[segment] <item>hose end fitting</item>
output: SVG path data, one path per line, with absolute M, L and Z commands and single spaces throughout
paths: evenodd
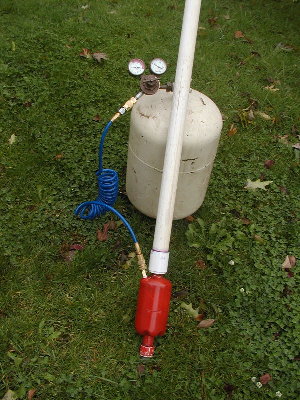
M 145 335 L 143 338 L 142 343 L 140 347 L 140 356 L 145 358 L 149 358 L 153 357 L 155 348 L 154 344 L 153 346 L 154 341 L 154 337 L 149 335 Z

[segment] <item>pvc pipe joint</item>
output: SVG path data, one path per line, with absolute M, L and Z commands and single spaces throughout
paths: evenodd
M 169 256 L 169 252 L 167 251 L 161 251 L 153 249 L 152 248 L 150 255 L 149 266 L 149 270 L 151 273 L 159 275 L 167 273 Z

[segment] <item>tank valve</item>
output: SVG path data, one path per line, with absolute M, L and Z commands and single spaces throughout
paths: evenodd
M 153 75 L 144 75 L 142 77 L 141 76 L 140 87 L 143 93 L 144 93 L 147 95 L 151 95 L 155 94 L 158 90 L 160 86 L 159 78 L 157 76 Z
M 136 312 L 135 326 L 137 333 L 143 336 L 142 343 L 140 347 L 140 355 L 143 357 L 152 357 L 155 349 L 154 342 L 154 338 L 157 336 L 161 336 L 165 333 L 169 310 L 172 283 L 161 275 L 153 275 L 149 277 L 141 279 L 138 297 L 137 311 Z

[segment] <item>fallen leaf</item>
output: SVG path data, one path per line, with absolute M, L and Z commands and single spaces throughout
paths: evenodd
M 191 215 L 186 217 L 185 216 L 185 220 L 187 220 L 189 222 L 193 222 L 195 219 L 195 217 Z
M 192 304 L 193 303 L 188 304 L 184 302 L 181 302 L 180 306 L 186 310 L 190 316 L 194 318 L 195 319 L 197 319 L 199 315 L 199 308 L 195 309 L 193 309 Z
M 227 15 L 223 15 L 223 18 L 226 20 L 230 20 L 230 16 L 226 14 Z
M 83 48 L 81 54 L 80 52 L 80 56 L 88 59 L 92 58 L 91 52 L 92 51 L 86 48 Z
M 98 52 L 96 52 L 92 54 L 92 56 L 96 61 L 100 63 L 101 62 L 103 61 L 101 60 L 107 60 L 108 58 L 108 56 L 104 53 Z
M 244 38 L 244 35 L 242 31 L 235 31 L 234 36 L 236 38 Z
M 273 182 L 274 181 L 262 181 L 259 179 L 255 181 L 250 181 L 252 180 L 247 179 L 247 182 L 246 186 L 244 186 L 245 189 L 252 190 L 261 189 L 266 190 L 266 186 L 267 186 Z
M 218 19 L 217 17 L 213 17 L 208 19 L 208 24 L 209 22 L 210 27 L 215 27 L 213 28 L 219 27 L 219 24 L 217 23 Z
M 228 136 L 232 136 L 236 134 L 237 130 L 237 129 L 234 124 L 231 124 L 231 125 L 227 133 Z
M 141 364 L 140 363 L 137 367 L 137 371 L 139 376 L 141 376 L 145 374 L 145 365 Z
M 223 386 L 225 392 L 231 397 L 235 388 L 235 386 L 231 384 L 225 384 L 224 387 Z
M 97 114 L 93 117 L 93 121 L 98 122 L 101 120 L 100 116 L 101 115 Z
M 70 245 L 66 243 L 63 243 L 60 250 L 61 255 L 66 262 L 72 262 L 75 256 L 77 250 L 78 251 L 83 250 L 84 246 L 80 244 L 75 243 Z
M 289 136 L 290 135 L 286 134 L 281 136 L 279 134 L 278 138 L 279 142 L 281 142 L 283 144 L 290 146 L 290 144 L 288 140 Z
M 250 109 L 248 113 L 248 120 L 251 121 L 255 119 L 254 113 L 252 109 Z
M 268 169 L 270 169 L 275 163 L 275 161 L 273 160 L 266 160 L 264 163 L 264 167 Z
M 214 324 L 215 320 L 216 319 L 205 319 L 207 320 L 203 320 L 196 326 L 199 328 L 208 328 L 212 326 Z
M 196 265 L 200 270 L 204 270 L 208 267 L 207 266 L 203 260 L 201 259 L 200 259 L 196 261 Z
M 252 223 L 251 220 L 247 219 L 249 218 L 242 217 L 244 218 L 240 218 L 241 221 L 243 225 L 250 225 Z
M 296 260 L 295 256 L 291 256 L 287 255 L 282 265 L 282 268 L 285 270 L 289 270 L 295 266 L 296 264 Z
M 84 248 L 84 246 L 80 244 L 75 243 L 75 244 L 70 245 L 70 250 L 83 250 Z
M 36 392 L 36 389 L 32 388 L 34 389 L 30 389 L 27 393 L 27 399 L 29 400 L 33 400 L 31 399 L 35 396 Z
M 16 141 L 16 135 L 14 134 L 12 134 L 8 141 L 9 145 L 11 145 L 15 143 Z
M 266 120 L 272 120 L 272 118 L 267 114 L 263 112 L 259 111 L 255 111 L 254 113 L 260 117 Z
M 106 241 L 108 237 L 109 223 L 107 223 L 103 225 L 103 229 L 102 231 L 98 229 L 97 232 L 97 239 L 100 241 Z
M 234 36 L 237 39 L 242 39 L 240 38 L 245 39 L 243 40 L 249 43 L 252 43 L 252 40 L 245 36 L 243 32 L 239 30 L 237 31 L 235 31 Z
M 202 314 L 198 314 L 198 315 L 195 319 L 195 320 L 200 321 L 202 321 L 204 319 L 205 315 L 203 312 Z
M 266 243 L 265 242 L 265 240 L 259 235 L 255 234 L 253 237 L 255 238 L 253 239 L 262 244 Z
M 269 85 L 271 86 L 267 86 L 263 88 L 272 92 L 275 92 L 281 90 L 279 88 L 275 88 L 275 86 L 273 85 Z
M 55 160 L 59 160 L 63 158 L 63 154 L 57 154 L 54 158 Z
M 85 10 L 89 8 L 91 6 L 87 5 L 82 5 L 84 6 L 80 6 L 82 7 L 80 8 Z
M 277 44 L 276 47 L 277 50 L 282 50 L 286 52 L 291 52 L 295 50 L 295 47 L 292 45 L 285 44 L 281 42 Z
M 4 400 L 13 400 L 17 399 L 16 393 L 14 391 L 10 390 L 8 390 L 5 394 L 3 398 L 1 399 Z
M 11 47 L 12 51 L 15 51 L 16 49 L 16 44 L 13 40 L 11 43 Z
M 272 376 L 268 373 L 267 373 L 263 375 L 259 378 L 260 383 L 264 385 L 268 383 L 272 380 Z
M 292 147 L 298 150 L 300 150 L 300 143 L 297 143 L 292 146 Z
M 279 188 L 280 192 L 284 194 L 288 194 L 288 192 L 287 188 L 283 186 L 279 186 Z
M 119 226 L 116 221 L 112 220 L 111 219 L 108 223 L 109 225 L 109 229 L 112 230 L 116 230 L 118 227 Z
M 180 299 L 186 297 L 188 294 L 189 293 L 187 289 L 182 289 L 177 291 L 176 291 L 172 294 L 172 298 Z

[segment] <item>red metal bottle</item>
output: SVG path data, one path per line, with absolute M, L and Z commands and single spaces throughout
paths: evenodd
M 152 357 L 154 352 L 154 337 L 163 335 L 165 333 L 168 316 L 171 293 L 171 282 L 160 275 L 153 275 L 150 277 L 140 279 L 140 284 L 135 323 L 136 332 L 143 336 L 143 340 L 140 349 L 140 355 L 144 357 Z

